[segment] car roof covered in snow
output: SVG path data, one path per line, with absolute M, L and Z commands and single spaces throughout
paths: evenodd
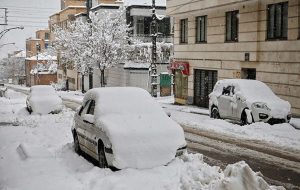
M 32 86 L 30 89 L 32 95 L 37 95 L 46 94 L 44 95 L 49 94 L 47 95 L 55 94 L 55 91 L 53 87 L 49 85 L 34 85 L 36 86 Z

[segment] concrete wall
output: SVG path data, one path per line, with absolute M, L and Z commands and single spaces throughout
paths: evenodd
M 148 69 L 142 69 L 144 70 L 136 69 L 125 69 L 123 68 L 123 64 L 119 64 L 118 66 L 111 68 L 107 71 L 107 86 L 126 86 L 139 87 L 144 89 L 148 91 L 150 91 L 150 87 L 148 84 L 149 80 L 149 73 Z M 157 67 L 158 69 L 158 73 L 164 72 L 168 71 L 167 66 L 169 66 L 165 64 L 163 65 L 158 65 Z M 158 81 L 159 83 L 159 79 L 158 77 Z
M 191 74 L 188 81 L 188 94 L 192 100 L 194 92 L 193 85 L 194 73 L 194 69 L 218 70 L 218 79 L 229 78 L 239 78 L 241 73 L 241 68 L 256 68 L 256 79 L 265 82 L 279 96 L 292 104 L 292 112 L 300 116 L 300 51 L 299 28 L 299 12 L 300 0 L 288 0 L 288 40 L 269 41 L 266 39 L 267 21 L 267 5 L 280 2 L 286 2 L 283 0 L 226 0 L 221 1 L 217 0 L 212 0 L 192 1 L 192 3 L 188 0 L 169 0 L 167 3 L 167 14 L 174 17 L 174 58 L 178 60 L 184 60 L 189 61 Z M 239 38 L 238 42 L 232 43 L 224 43 L 225 39 L 225 12 L 234 10 L 239 10 Z M 195 43 L 195 17 L 207 15 L 207 43 L 201 44 Z M 188 44 L 179 44 L 179 25 L 180 19 L 188 18 Z M 250 53 L 250 61 L 245 61 L 245 53 Z

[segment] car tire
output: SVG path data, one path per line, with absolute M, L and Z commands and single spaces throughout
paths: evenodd
M 217 107 L 213 107 L 213 109 L 212 109 L 210 117 L 216 119 L 220 119 L 220 115 Z
M 252 124 L 248 121 L 247 117 L 246 110 L 250 110 L 249 109 L 245 109 L 242 113 L 241 118 L 241 125 L 244 126 L 242 125 L 247 125 Z M 250 112 L 251 116 L 252 118 L 252 115 Z
M 75 132 L 73 136 L 74 140 L 74 148 L 75 152 L 79 155 L 81 155 L 81 151 L 79 143 L 78 137 L 76 133 Z
M 105 150 L 104 145 L 102 141 L 99 141 L 98 146 L 98 164 L 100 168 L 108 168 L 108 166 L 105 154 Z

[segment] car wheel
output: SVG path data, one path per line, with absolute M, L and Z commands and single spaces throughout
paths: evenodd
M 108 168 L 108 166 L 105 154 L 104 145 L 100 140 L 98 147 L 98 155 L 99 167 L 102 168 Z
M 220 119 L 220 115 L 217 107 L 214 107 L 211 112 L 211 118 L 218 119 Z
M 241 125 L 247 125 L 252 123 L 253 122 L 249 122 L 248 119 L 247 115 L 247 111 L 249 111 L 249 109 L 245 109 L 242 114 L 241 117 Z M 250 113 L 248 114 L 251 114 L 251 118 L 252 116 L 252 114 Z
M 75 132 L 74 137 L 74 148 L 75 152 L 79 155 L 81 155 L 81 151 L 78 138 L 77 134 Z

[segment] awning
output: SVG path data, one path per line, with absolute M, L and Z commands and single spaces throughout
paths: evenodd
M 182 72 L 182 74 L 187 75 L 189 75 L 189 64 L 188 62 L 178 61 L 173 61 L 175 62 L 171 63 L 171 68 L 169 69 L 174 70 L 181 70 Z

